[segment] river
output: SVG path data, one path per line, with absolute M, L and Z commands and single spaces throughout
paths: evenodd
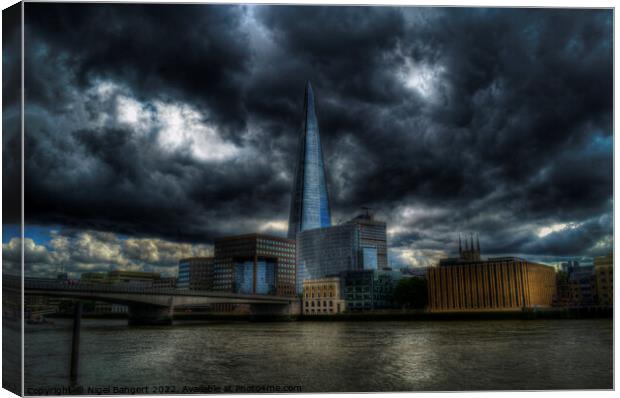
M 613 384 L 613 325 L 611 319 L 561 320 L 408 321 L 380 322 L 275 322 L 271 323 L 229 322 L 177 322 L 171 327 L 128 327 L 125 320 L 103 320 L 83 319 L 82 324 L 79 384 L 88 393 L 139 392 L 186 393 L 194 391 L 224 391 L 241 392 L 264 388 L 307 392 L 420 391 L 547 389 L 611 389 Z M 41 394 L 45 389 L 68 386 L 71 338 L 71 320 L 56 319 L 54 325 L 26 325 L 25 368 L 26 395 Z

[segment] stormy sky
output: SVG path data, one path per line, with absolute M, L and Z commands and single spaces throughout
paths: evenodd
M 298 139 L 301 129 L 304 86 L 308 79 L 314 86 L 334 224 L 351 218 L 365 205 L 387 224 L 392 266 L 428 266 L 457 250 L 458 233 L 479 232 L 483 256 L 512 254 L 547 263 L 575 258 L 586 262 L 613 249 L 613 207 L 613 17 L 611 10 L 187 5 L 30 4 L 26 4 L 25 56 L 26 134 L 25 200 L 28 271 L 38 275 L 62 264 L 72 272 L 117 268 L 156 270 L 171 274 L 179 256 L 208 254 L 214 237 L 257 231 L 285 236 Z M 10 259 L 17 242 L 10 242 L 13 221 L 5 217 L 3 256 Z

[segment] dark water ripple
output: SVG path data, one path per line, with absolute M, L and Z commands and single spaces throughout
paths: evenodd
M 180 323 L 172 327 L 129 328 L 123 320 L 84 320 L 82 326 L 81 364 L 79 383 L 84 386 L 107 386 L 174 385 L 179 391 L 183 386 L 226 385 L 301 385 L 305 392 L 346 391 L 423 391 L 549 389 L 609 389 L 613 387 L 613 325 L 611 320 L 578 320 L 379 322 L 211 323 Z M 71 322 L 58 319 L 54 325 L 28 326 L 26 332 L 26 387 L 42 388 L 68 385 Z

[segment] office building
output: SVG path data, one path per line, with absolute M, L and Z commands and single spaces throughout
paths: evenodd
M 366 311 L 378 309 L 382 309 L 395 308 L 394 295 L 394 289 L 399 280 L 404 277 L 400 271 L 385 268 L 380 270 L 372 269 L 366 269 L 349 271 L 345 271 L 340 274 L 342 286 L 343 297 L 345 301 L 347 311 Z
M 569 261 L 561 263 L 560 267 L 562 271 L 569 275 L 576 269 L 579 268 L 579 262 L 575 260 L 569 260 Z
M 394 308 L 398 307 L 394 300 L 394 291 L 399 281 L 406 276 L 399 270 L 393 270 L 389 268 L 384 268 L 374 272 L 373 295 L 373 308 L 377 309 L 388 308 Z
M 354 224 L 359 232 L 359 242 L 361 262 L 363 269 L 382 269 L 387 268 L 387 233 L 386 222 L 375 220 L 373 215 L 367 209 L 365 213 L 358 216 L 347 222 L 349 224 Z
M 331 216 L 325 169 L 320 138 L 318 120 L 316 115 L 314 91 L 309 81 L 306 85 L 304 100 L 304 117 L 298 149 L 297 165 L 295 171 L 294 185 L 291 198 L 288 235 L 288 239 L 295 239 L 298 232 L 318 228 L 323 228 L 331 226 Z
M 191 257 L 182 259 L 179 261 L 177 282 L 176 287 L 179 289 L 202 290 L 213 290 L 214 282 L 214 257 Z
M 556 292 L 555 270 L 551 267 L 514 257 L 490 258 L 486 260 L 481 260 L 479 242 L 474 246 L 473 235 L 464 250 L 459 241 L 459 258 L 441 259 L 438 267 L 430 267 L 427 272 L 429 303 L 429 310 L 436 312 L 445 311 L 517 311 L 527 308 L 550 307 Z
M 597 302 L 598 305 L 607 306 L 613 306 L 613 253 L 603 256 L 594 258 L 595 281 Z
M 304 315 L 328 315 L 342 313 L 345 309 L 345 303 L 341 295 L 341 280 L 337 277 L 324 278 L 311 280 L 305 280 L 303 283 L 303 302 L 302 306 Z
M 555 272 L 552 267 L 534 263 L 516 257 L 506 257 L 502 258 L 491 258 L 475 262 L 457 262 L 452 264 L 429 268 L 427 276 L 429 296 L 429 310 L 434 311 L 475 311 L 492 310 L 496 311 L 515 310 L 537 307 L 547 307 L 551 306 L 555 290 Z
M 583 266 L 578 264 L 570 269 L 570 273 L 568 275 L 569 299 L 569 306 L 591 306 L 595 304 L 596 298 L 596 280 L 593 266 Z
M 354 270 L 342 272 L 340 275 L 343 287 L 342 286 L 343 295 L 348 311 L 367 311 L 373 309 L 374 277 L 375 270 Z
M 296 275 L 295 258 L 295 240 L 260 234 L 249 234 L 215 239 L 215 250 L 213 285 L 214 290 L 235 292 L 249 294 L 274 294 L 282 296 L 295 296 L 295 279 Z
M 303 286 L 303 281 L 307 279 L 320 279 L 327 276 L 336 275 L 343 271 L 361 269 L 359 262 L 359 233 L 353 224 L 343 224 L 334 227 L 316 229 L 300 232 L 297 237 L 297 250 L 298 286 Z
M 375 270 L 386 267 L 380 267 L 387 263 L 387 241 L 386 226 L 384 222 L 374 220 L 372 216 L 368 214 L 354 218 L 346 223 L 326 228 L 314 229 L 300 232 L 297 236 L 297 250 L 298 286 L 302 286 L 304 279 L 318 279 L 333 275 L 337 275 L 344 271 L 363 270 Z

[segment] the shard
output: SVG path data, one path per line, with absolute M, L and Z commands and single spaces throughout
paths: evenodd
M 291 201 L 288 235 L 289 239 L 295 239 L 298 232 L 306 230 L 331 226 L 331 217 L 325 170 L 320 139 L 318 120 L 316 114 L 314 93 L 310 81 L 306 85 L 304 104 L 304 116 L 299 148 L 294 184 Z

